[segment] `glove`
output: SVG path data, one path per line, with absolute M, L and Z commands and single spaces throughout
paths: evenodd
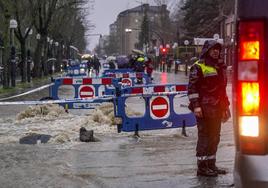
M 224 123 L 228 121 L 231 116 L 230 110 L 228 107 L 224 112 L 223 110 L 222 119 L 223 124 Z
M 195 107 L 193 113 L 194 111 L 195 116 L 201 118 L 203 117 L 203 115 L 201 107 Z

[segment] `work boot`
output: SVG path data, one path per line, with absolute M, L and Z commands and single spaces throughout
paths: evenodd
M 197 177 L 198 176 L 213 177 L 219 176 L 218 175 L 218 173 L 217 172 L 212 170 L 209 167 L 208 169 L 207 160 L 198 160 L 197 164 L 198 163 Z
M 212 170 L 216 172 L 218 173 L 216 174 L 222 174 L 223 175 L 227 174 L 227 171 L 222 168 L 218 168 L 216 165 L 216 159 L 209 159 L 208 162 L 208 167 Z

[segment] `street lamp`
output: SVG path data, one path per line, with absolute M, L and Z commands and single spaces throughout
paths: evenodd
M 127 34 L 132 32 L 132 29 L 128 28 L 126 28 L 125 31 L 125 54 L 127 54 L 129 47 L 129 41 L 128 44 L 128 49 L 127 46 Z
M 17 27 L 17 21 L 15 19 L 11 19 L 10 22 L 9 27 L 11 31 L 11 44 L 13 47 L 14 43 L 14 31 Z
M 125 32 L 128 33 L 132 32 L 132 29 L 127 28 L 126 27 Z
M 39 33 L 36 35 L 36 39 L 39 40 L 41 39 L 41 35 Z
M 10 22 L 9 27 L 11 31 L 11 56 L 10 60 L 11 66 L 11 83 L 12 87 L 15 87 L 16 85 L 16 54 L 15 56 L 16 52 L 14 45 L 14 31 L 17 27 L 17 21 L 15 19 L 11 19 Z

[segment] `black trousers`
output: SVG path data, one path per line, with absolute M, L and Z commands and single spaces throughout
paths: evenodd
M 196 150 L 196 156 L 199 157 L 210 159 L 214 157 L 212 156 L 216 157 L 217 148 L 220 141 L 221 122 L 221 118 L 219 117 L 217 118 L 197 118 L 198 138 Z

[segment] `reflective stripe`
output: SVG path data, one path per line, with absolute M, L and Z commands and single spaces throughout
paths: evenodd
M 212 156 L 207 156 L 207 159 L 216 159 L 216 155 L 210 155 Z
M 189 94 L 188 97 L 190 99 L 199 98 L 199 94 L 197 93 L 192 93 L 194 94 Z
M 200 63 L 198 60 L 195 64 L 199 65 L 202 71 L 204 77 L 218 75 L 216 68 L 215 68 L 211 66 L 205 65 L 204 63 Z
M 198 161 L 199 160 L 203 160 L 201 161 L 206 160 L 208 159 L 208 156 L 197 156 Z

